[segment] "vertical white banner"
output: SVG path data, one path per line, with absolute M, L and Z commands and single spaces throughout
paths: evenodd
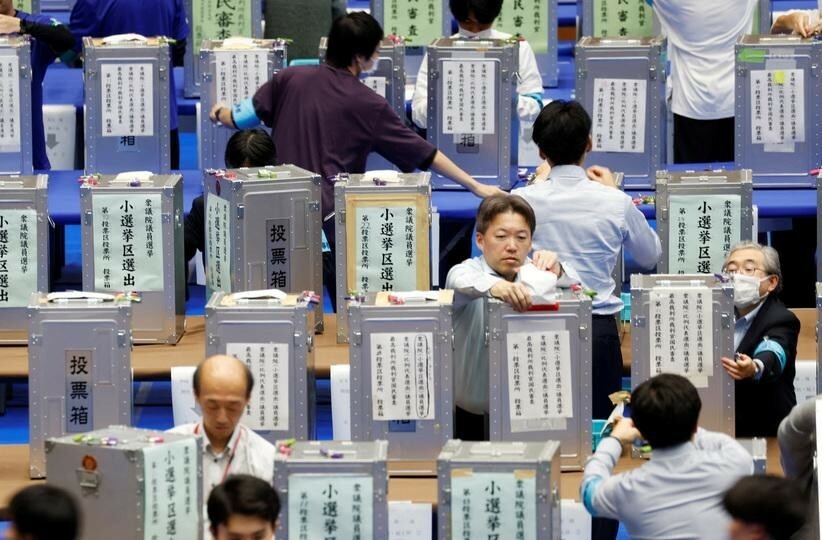
M 103 63 L 100 67 L 101 89 L 101 132 L 103 137 L 136 136 L 154 136 L 154 96 L 153 63 Z
M 242 51 L 222 50 L 216 49 L 214 53 L 216 68 L 215 80 L 216 84 L 216 96 L 218 101 L 227 104 L 234 104 L 254 95 L 259 88 L 268 80 L 268 65 L 267 50 Z
M 37 292 L 38 262 L 37 256 L 38 252 L 37 231 L 38 227 L 37 212 L 33 209 L 11 209 L 0 211 L 0 308 L 7 307 L 26 307 L 32 292 Z
M 441 104 L 443 134 L 495 134 L 495 120 L 497 103 L 495 82 L 496 62 L 492 60 L 442 60 L 442 102 Z
M 255 430 L 284 431 L 289 429 L 289 347 L 287 343 L 227 343 L 226 354 L 237 358 L 247 364 L 254 377 L 255 383 L 243 420 L 243 424 Z
M 21 135 L 20 86 L 19 60 L 16 51 L 10 48 L 0 52 L 0 153 L 15 153 L 21 151 Z
M 750 91 L 751 143 L 765 145 L 765 151 L 788 152 L 793 150 L 795 142 L 805 142 L 805 108 L 804 69 L 768 69 L 768 70 L 750 70 Z
M 417 289 L 417 212 L 414 206 L 369 207 L 359 206 L 356 210 L 354 225 L 356 233 L 355 256 L 355 289 L 362 292 L 395 291 L 407 291 Z
M 643 79 L 609 79 L 597 78 L 594 82 L 594 90 L 592 124 L 592 151 L 636 153 L 644 153 L 646 117 L 647 81 Z
M 208 288 L 213 291 L 220 291 L 231 292 L 231 235 L 229 218 L 230 214 L 230 202 L 216 195 L 206 194 L 206 232 L 207 236 L 206 251 L 206 283 Z
M 288 489 L 289 540 L 310 540 L 327 538 L 373 540 L 373 480 L 372 476 L 356 475 L 312 474 L 293 474 L 289 476 Z
M 741 195 L 671 195 L 669 199 L 668 264 L 668 273 L 675 274 L 703 273 L 708 274 L 720 271 L 726 255 L 732 246 L 741 240 Z
M 433 333 L 428 332 L 420 333 L 372 333 L 370 339 L 372 414 L 374 420 L 431 420 L 436 417 L 433 357 Z
M 196 495 L 198 490 L 197 449 L 196 442 L 194 438 L 143 448 L 143 465 L 145 501 L 145 540 L 186 540 L 198 538 L 201 523 L 198 517 L 197 499 Z
M 495 473 L 478 473 L 468 470 L 454 469 L 451 475 L 451 538 L 458 539 L 493 538 L 500 540 L 537 540 L 536 484 L 535 471 L 529 470 Z

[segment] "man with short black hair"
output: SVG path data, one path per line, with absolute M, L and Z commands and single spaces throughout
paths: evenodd
M 723 497 L 723 506 L 732 518 L 729 528 L 730 540 L 789 540 L 804 525 L 807 506 L 799 489 L 795 482 L 785 478 L 769 475 L 755 475 L 741 478 Z
M 74 540 L 78 537 L 80 529 L 80 518 L 78 505 L 73 496 L 61 488 L 45 484 L 37 484 L 25 488 L 16 493 L 9 502 L 8 511 L 11 522 L 10 526 L 6 533 L 6 540 Z
M 280 502 L 278 494 L 270 484 L 253 476 L 239 474 L 229 476 L 226 480 L 214 488 L 208 498 L 207 511 L 210 531 L 215 540 L 273 540 L 280 509 Z
M 631 398 L 631 418 L 619 419 L 608 437 L 603 438 L 585 468 L 581 489 L 581 498 L 586 508 L 593 516 L 616 519 L 624 524 L 630 537 L 634 539 L 726 539 L 729 519 L 721 505 L 722 495 L 739 477 L 753 473 L 753 463 L 750 454 L 730 436 L 697 428 L 702 402 L 694 386 L 683 376 L 663 373 L 642 383 L 633 392 Z M 611 474 L 622 452 L 622 446 L 642 438 L 654 448 L 651 461 L 636 469 L 616 475 Z

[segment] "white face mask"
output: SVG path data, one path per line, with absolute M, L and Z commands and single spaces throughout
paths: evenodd
M 375 72 L 377 67 L 377 62 L 380 57 L 376 54 L 365 61 L 359 61 L 360 73 L 361 78 L 367 77 Z
M 759 295 L 759 287 L 760 283 L 769 277 L 759 278 L 753 276 L 749 276 L 742 274 L 734 274 L 732 277 L 734 292 L 734 304 L 736 308 L 741 309 L 755 305 L 764 297 Z

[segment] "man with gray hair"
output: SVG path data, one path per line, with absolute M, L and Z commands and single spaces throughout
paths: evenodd
M 780 422 L 796 404 L 794 385 L 796 352 L 800 323 L 796 316 L 786 308 L 777 296 L 782 287 L 782 276 L 778 254 L 774 248 L 747 241 L 733 246 L 725 260 L 722 271 L 730 275 L 733 283 L 736 318 L 734 333 L 735 357 L 722 357 L 723 367 L 736 382 L 736 437 L 774 437 Z

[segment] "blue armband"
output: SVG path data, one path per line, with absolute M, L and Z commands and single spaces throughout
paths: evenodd
M 763 352 L 770 352 L 775 355 L 780 365 L 780 372 L 784 370 L 786 363 L 787 356 L 783 347 L 777 342 L 766 337 L 759 343 L 759 344 L 755 350 L 753 356 L 755 356 Z
M 233 105 L 231 109 L 233 122 L 238 130 L 246 129 L 254 127 L 260 124 L 260 120 L 257 115 L 253 103 L 252 98 L 249 97 L 238 103 Z
M 330 245 L 327 239 L 327 237 L 324 230 L 321 230 L 321 249 L 322 253 L 331 252 Z
M 542 94 L 538 93 L 529 93 L 527 94 L 518 94 L 522 97 L 534 99 L 538 104 L 541 111 L 543 107 L 543 105 Z
M 593 498 L 599 483 L 601 482 L 602 478 L 598 476 L 594 476 L 588 481 L 583 483 L 582 490 L 582 502 L 587 511 L 595 518 L 597 514 L 593 506 Z

